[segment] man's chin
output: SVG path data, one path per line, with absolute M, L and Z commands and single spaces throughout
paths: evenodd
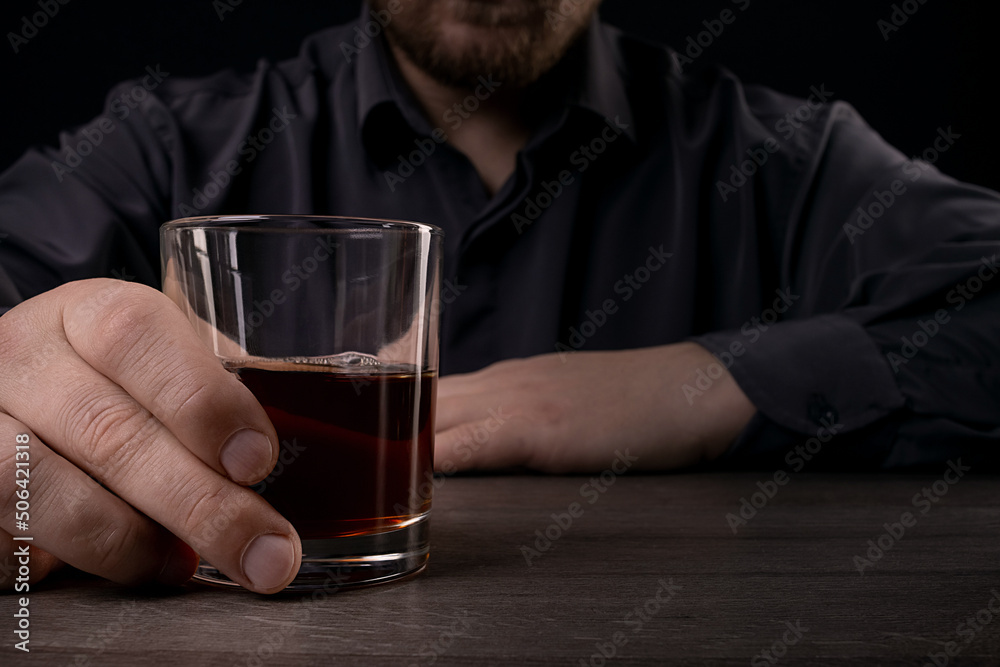
M 506 91 L 532 84 L 560 60 L 575 40 L 585 29 L 592 11 L 579 10 L 556 30 L 549 24 L 542 7 L 549 6 L 541 0 L 511 0 L 493 2 L 486 0 L 414 0 L 409 13 L 402 13 L 387 28 L 387 36 L 413 64 L 444 85 L 462 88 L 474 87 L 481 76 L 491 76 L 503 82 Z M 422 3 L 426 12 L 416 12 Z

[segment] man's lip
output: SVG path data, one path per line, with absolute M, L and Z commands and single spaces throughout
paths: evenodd
M 520 0 L 455 0 L 452 4 L 452 15 L 454 19 L 471 26 L 500 28 L 524 26 L 536 22 L 543 12 L 543 8 L 535 2 Z M 480 5 L 480 10 L 492 11 L 500 7 L 510 7 L 517 4 L 517 10 L 500 11 L 498 16 L 493 16 L 487 21 L 480 20 L 476 9 L 471 10 L 465 9 L 472 5 Z M 484 5 L 490 8 L 481 7 Z

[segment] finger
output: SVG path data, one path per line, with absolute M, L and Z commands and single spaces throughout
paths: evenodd
M 41 439 L 75 465 L 97 478 L 119 497 L 180 538 L 236 582 L 257 592 L 270 593 L 283 589 L 296 575 L 302 553 L 298 537 L 291 525 L 254 492 L 229 481 L 203 463 L 174 437 L 152 414 L 121 389 L 77 357 L 68 355 L 60 359 L 59 373 L 43 373 L 36 378 L 31 391 L 12 391 L 0 385 L 0 406 L 34 430 Z
M 502 391 L 487 392 L 470 391 L 457 393 L 450 390 L 442 393 L 439 388 L 435 419 L 435 428 L 439 434 L 463 424 L 477 422 L 489 419 L 504 420 L 503 413 L 509 397 Z
M 291 525 L 253 491 L 234 484 L 206 466 L 130 396 L 81 361 L 65 360 L 63 376 L 58 382 L 48 376 L 37 379 L 37 392 L 48 397 L 54 405 L 65 406 L 54 418 L 31 401 L 3 396 L 4 405 L 75 465 L 97 478 L 118 496 L 194 548 L 229 577 L 246 587 L 266 594 L 280 590 L 290 582 L 298 568 L 301 552 L 297 535 Z
M 477 401 L 465 396 L 457 397 L 441 397 L 439 394 L 435 418 L 435 427 L 439 438 L 442 433 L 464 424 L 480 421 L 486 413 L 486 409 L 482 408 Z
M 0 530 L 0 591 L 13 589 L 17 592 L 22 592 L 26 590 L 24 583 L 30 585 L 42 580 L 55 570 L 63 566 L 63 562 L 37 546 L 33 542 L 15 541 L 9 533 Z M 25 548 L 29 549 L 26 557 L 22 552 Z
M 0 413 L 0 443 L 12 443 L 0 447 L 0 526 L 19 535 L 32 537 L 30 559 L 19 556 L 20 564 L 27 564 L 33 577 L 41 578 L 62 560 L 80 569 L 120 583 L 130 584 L 153 580 L 178 585 L 191 577 L 198 562 L 194 553 L 174 536 L 100 486 L 78 468 L 46 446 L 27 426 L 7 415 Z M 0 538 L 0 554 L 14 554 L 30 544 L 24 541 L 16 541 L 5 532 Z M 13 446 L 18 435 L 27 436 L 21 450 Z M 0 570 L 0 580 L 9 581 Z M 18 531 L 18 520 L 25 529 Z
M 438 394 L 439 398 L 449 398 L 465 396 L 471 393 L 479 393 L 477 378 L 478 373 L 469 373 L 467 374 L 461 374 L 451 375 L 440 378 L 438 388 Z
M 278 454 L 278 438 L 265 412 L 248 389 L 231 373 L 225 370 L 217 358 L 198 337 L 185 316 L 167 297 L 148 287 L 110 284 L 101 288 L 112 291 L 113 298 L 103 291 L 94 293 L 93 286 L 73 286 L 78 291 L 89 290 L 85 296 L 69 299 L 64 307 L 63 320 L 67 341 L 83 360 L 117 384 L 148 410 L 190 450 L 213 469 L 240 483 L 251 484 L 264 479 L 274 467 Z
M 530 451 L 523 424 L 512 418 L 500 422 L 492 418 L 463 423 L 436 434 L 435 443 L 434 463 L 437 470 L 449 472 L 514 467 L 528 464 Z

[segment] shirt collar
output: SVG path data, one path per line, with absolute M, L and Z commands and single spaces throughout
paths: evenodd
M 624 132 L 632 141 L 636 141 L 632 110 L 626 89 L 626 85 L 618 65 L 620 58 L 617 43 L 618 30 L 602 23 L 595 14 L 587 31 L 568 56 L 551 72 L 556 75 L 564 75 L 568 84 L 565 88 L 565 104 L 592 112 L 604 120 L 613 121 L 619 119 L 622 127 L 627 126 Z
M 562 61 L 535 84 L 553 104 L 548 112 L 559 115 L 561 123 L 567 109 L 583 110 L 624 128 L 624 134 L 634 142 L 636 138 L 631 107 L 623 78 L 618 66 L 617 30 L 602 23 L 596 15 L 583 36 Z M 393 62 L 381 31 L 356 53 L 358 131 L 370 152 L 379 153 L 402 128 L 381 125 L 388 120 L 384 114 L 390 113 L 407 125 L 410 135 L 429 136 L 434 129 L 423 115 L 416 100 Z M 372 22 L 366 2 L 353 34 L 366 35 L 365 28 L 378 23 Z
M 362 137 L 374 113 L 384 107 L 394 107 L 413 131 L 420 135 L 430 134 L 433 129 L 421 113 L 418 103 L 393 62 L 382 31 L 357 53 L 357 116 Z M 365 34 L 364 29 L 369 23 L 379 25 L 368 17 L 369 8 L 365 2 L 362 15 L 357 25 L 361 31 L 353 34 L 360 35 Z

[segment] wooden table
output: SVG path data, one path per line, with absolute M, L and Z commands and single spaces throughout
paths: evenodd
M 1000 496 L 996 477 L 962 477 L 952 486 L 943 481 L 942 474 L 926 476 L 847 476 L 794 474 L 780 487 L 765 473 L 604 476 L 610 487 L 583 477 L 510 476 L 444 479 L 435 499 L 431 566 L 410 581 L 327 596 L 323 599 L 267 597 L 194 585 L 166 593 L 142 593 L 80 575 L 61 577 L 32 593 L 32 651 L 29 656 L 11 649 L 13 597 L 3 597 L 1 665 L 404 665 L 796 665 L 919 665 L 933 662 L 930 653 L 952 665 L 1000 664 L 1000 618 L 988 605 L 1000 612 Z M 726 514 L 738 515 L 742 497 L 763 507 L 734 533 Z M 774 496 L 756 496 L 759 481 Z M 917 497 L 925 487 L 937 502 Z M 883 551 L 866 552 L 881 539 Z M 981 625 L 964 625 L 978 613 Z

